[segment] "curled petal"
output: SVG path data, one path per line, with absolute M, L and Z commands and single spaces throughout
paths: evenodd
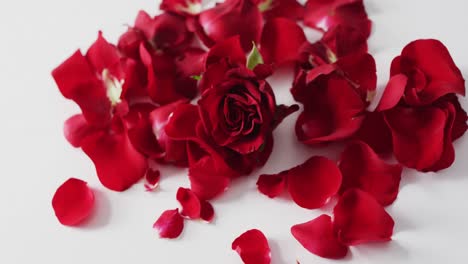
M 164 0 L 161 2 L 160 9 L 162 10 L 169 11 L 182 15 L 196 15 L 202 11 L 202 1 L 200 0 Z
M 201 210 L 201 203 L 199 199 L 196 194 L 189 189 L 180 187 L 177 192 L 176 197 L 176 198 L 181 205 L 182 208 L 180 213 L 181 215 L 192 219 L 196 219 L 200 218 Z
M 95 166 L 98 177 L 102 184 L 109 189 L 116 191 L 124 191 L 130 187 L 145 175 L 148 165 L 145 157 L 136 150 L 131 143 L 119 120 L 114 126 L 113 131 L 101 131 L 85 138 L 82 142 L 82 149 L 91 159 Z
M 160 176 L 160 172 L 161 171 L 150 168 L 149 167 L 144 177 L 145 181 L 144 186 L 147 192 L 148 191 L 152 191 L 158 187 L 159 186 Z
M 392 218 L 376 200 L 370 195 L 363 191 L 356 189 L 350 189 L 343 194 L 335 207 L 333 211 L 334 217 L 334 227 L 340 241 L 346 245 L 354 245 L 364 243 L 390 241 L 393 232 L 394 222 Z
M 392 135 L 390 130 L 385 120 L 383 112 L 365 112 L 363 122 L 359 130 L 355 133 L 355 138 L 366 143 L 375 151 L 380 154 L 386 154 L 391 153 L 393 149 L 392 140 Z
M 56 191 L 52 200 L 52 205 L 56 216 L 60 223 L 64 225 L 71 226 L 77 225 L 90 215 L 94 206 L 94 196 L 93 192 L 84 181 L 74 178 L 70 178 L 61 185 Z
M 372 195 L 378 202 L 384 206 L 391 204 L 397 198 L 401 178 L 402 168 L 400 164 L 391 165 L 386 163 L 366 144 L 362 142 L 357 141 L 348 145 L 342 154 L 339 166 L 343 177 L 341 189 L 342 192 L 352 188 L 358 188 Z
M 402 74 L 398 74 L 391 77 L 385 89 L 381 99 L 375 111 L 384 111 L 392 108 L 396 106 L 402 97 L 407 83 L 408 78 Z
M 184 226 L 184 219 L 179 213 L 178 208 L 173 210 L 168 210 L 164 211 L 154 224 L 153 228 L 157 229 L 158 233 L 161 238 L 166 238 L 171 239 L 176 238 L 182 233 Z
M 209 156 L 205 156 L 199 160 L 195 163 L 190 164 L 189 171 L 189 177 L 191 185 L 191 189 L 202 199 L 209 200 L 224 192 L 227 187 L 228 187 L 230 180 L 226 173 L 219 167 L 217 163 L 213 158 Z
M 205 221 L 207 222 L 211 222 L 213 220 L 215 212 L 214 213 L 214 209 L 211 203 L 205 200 L 202 200 L 200 201 L 201 205 L 200 218 Z
M 301 27 L 291 20 L 283 18 L 277 18 L 267 21 L 264 27 L 260 43 L 260 50 L 266 63 L 284 64 L 283 63 L 297 60 L 299 56 L 299 52 L 301 47 L 306 40 L 305 35 Z
M 444 137 L 447 118 L 447 113 L 437 107 L 415 108 L 397 107 L 386 112 L 385 117 L 386 122 L 392 134 L 393 148 L 395 156 L 400 163 L 408 167 L 422 171 L 426 171 L 436 163 L 441 158 L 444 146 Z
M 302 164 L 295 167 L 284 172 L 287 176 L 288 190 L 293 200 L 301 207 L 309 209 L 314 209 L 323 206 L 331 197 L 337 193 L 340 187 L 342 179 L 342 176 L 340 171 L 334 162 L 324 157 L 317 156 L 313 156 Z
M 247 231 L 234 240 L 232 244 L 232 249 L 236 251 L 240 256 L 242 260 L 245 264 L 269 264 L 271 261 L 271 254 L 269 245 L 267 239 L 261 231 L 256 229 L 252 229 Z
M 321 40 L 338 58 L 354 53 L 367 53 L 368 49 L 367 40 L 368 36 L 366 31 L 361 30 L 363 29 L 356 28 L 346 24 L 341 24 L 336 26 L 325 32 Z
M 73 146 L 77 148 L 81 146 L 82 140 L 88 136 L 96 131 L 96 128 L 90 126 L 82 114 L 78 114 L 71 117 L 65 121 L 64 126 L 64 133 L 65 137 L 69 143 Z
M 280 173 L 278 174 L 273 174 L 269 175 L 265 174 L 260 175 L 257 182 L 257 187 L 259 191 L 270 198 L 273 198 L 279 196 L 284 191 L 286 182 L 286 178 L 284 173 Z
M 338 240 L 335 232 L 334 232 L 332 220 L 330 216 L 324 214 L 314 219 L 305 223 L 295 225 L 291 227 L 291 233 L 302 246 L 310 252 L 324 258 L 337 259 L 344 258 L 348 252 L 348 246 L 344 245 Z
M 293 20 L 300 20 L 303 18 L 305 9 L 304 10 L 304 6 L 295 0 L 257 0 L 260 11 L 262 11 L 265 18 L 267 20 L 273 19 L 278 17 L 282 17 L 287 18 Z
M 246 54 L 242 48 L 239 35 L 235 35 L 217 43 L 209 50 L 206 57 L 205 68 L 207 68 L 211 65 L 220 62 L 220 60 L 228 58 L 228 63 L 246 65 Z

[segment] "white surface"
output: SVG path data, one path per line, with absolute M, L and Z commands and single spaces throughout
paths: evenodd
M 100 28 L 111 41 L 125 30 L 124 24 L 131 23 L 140 8 L 154 14 L 157 6 L 154 0 L 74 0 L 11 1 L 1 0 L 0 5 L 0 127 L 0 264 L 29 263 L 71 264 L 92 263 L 145 263 L 184 264 L 188 263 L 229 264 L 241 263 L 237 254 L 229 248 L 235 237 L 250 228 L 259 228 L 269 237 L 274 264 L 294 264 L 297 258 L 302 264 L 315 263 L 336 263 L 310 254 L 295 241 L 288 231 L 291 225 L 307 221 L 322 213 L 331 211 L 331 204 L 323 210 L 304 210 L 287 200 L 270 200 L 256 191 L 255 182 L 259 173 L 272 173 L 292 166 L 306 159 L 310 154 L 324 151 L 307 149 L 296 142 L 292 127 L 296 114 L 284 122 L 275 133 L 276 147 L 267 165 L 247 179 L 235 182 L 227 193 L 214 202 L 217 215 L 214 224 L 209 225 L 188 220 L 181 239 L 170 241 L 159 239 L 151 226 L 162 210 L 176 208 L 175 192 L 180 185 L 188 186 L 185 172 L 171 168 L 164 168 L 161 189 L 154 193 L 146 193 L 141 183 L 126 192 L 117 193 L 106 190 L 99 184 L 92 164 L 85 154 L 69 146 L 62 135 L 62 122 L 79 110 L 73 103 L 62 98 L 50 76 L 50 71 L 79 47 L 87 48 L 95 39 Z M 437 174 L 420 174 L 406 169 L 398 199 L 388 210 L 396 221 L 394 241 L 390 243 L 354 247 L 346 263 L 364 263 L 451 264 L 466 263 L 468 240 L 468 135 L 455 143 L 457 156 L 455 164 L 450 168 Z M 366 2 L 368 12 L 374 23 L 374 31 L 370 43 L 370 51 L 378 61 L 379 83 L 386 83 L 390 62 L 408 42 L 418 38 L 438 38 L 445 43 L 463 73 L 468 77 L 468 19 L 466 13 L 468 2 L 460 0 L 375 0 Z M 83 228 L 70 228 L 59 225 L 50 204 L 53 193 L 64 180 L 72 176 L 86 180 L 96 191 L 98 207 L 94 216 Z M 279 102 L 292 102 L 288 91 L 290 80 L 272 81 Z M 462 104 L 467 108 L 467 100 L 462 98 Z

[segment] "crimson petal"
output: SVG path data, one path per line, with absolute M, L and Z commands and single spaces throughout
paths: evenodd
M 375 111 L 384 111 L 392 108 L 396 106 L 402 97 L 407 83 L 408 79 L 404 74 L 398 74 L 391 77 L 386 87 L 378 105 Z
M 236 251 L 240 256 L 242 260 L 245 264 L 269 264 L 271 261 L 271 254 L 267 239 L 261 231 L 256 229 L 252 229 L 247 231 L 234 240 L 232 244 L 232 249 Z
M 301 207 L 309 209 L 314 209 L 323 206 L 331 197 L 337 193 L 340 187 L 342 179 L 341 173 L 336 164 L 332 161 L 324 157 L 318 156 L 313 156 L 302 164 L 295 167 L 284 172 L 287 176 L 288 190 L 293 200 Z
M 356 189 L 350 189 L 343 194 L 335 207 L 333 211 L 334 217 L 334 227 L 340 241 L 346 245 L 353 245 L 371 242 L 382 242 L 391 240 L 391 237 L 393 232 L 394 222 L 392 218 L 376 200 L 369 194 L 363 191 Z
M 348 247 L 340 242 L 337 238 L 336 233 L 334 232 L 332 220 L 330 216 L 324 214 L 314 219 L 305 223 L 295 225 L 291 227 L 291 233 L 303 247 L 312 253 L 324 258 L 337 259 L 344 258 L 348 252 Z
M 168 210 L 164 211 L 154 224 L 153 228 L 157 229 L 160 237 L 165 238 L 171 239 L 176 238 L 182 233 L 184 226 L 184 219 L 179 213 L 178 208 L 173 210 Z
M 192 219 L 196 219 L 200 218 L 201 210 L 201 203 L 199 199 L 195 193 L 192 190 L 185 188 L 180 187 L 177 192 L 176 197 L 176 198 L 181 205 L 182 208 L 180 213 L 181 215 Z
M 65 121 L 64 126 L 64 135 L 68 142 L 73 146 L 77 148 L 81 146 L 82 140 L 96 131 L 96 128 L 89 125 L 85 118 L 82 114 L 78 114 L 71 117 Z
M 95 165 L 97 174 L 99 179 L 104 186 L 115 191 L 124 191 L 130 187 L 145 175 L 148 165 L 145 157 L 138 152 L 132 145 L 119 119 L 111 131 L 101 131 L 85 138 L 82 142 L 82 149 L 91 159 Z
M 94 206 L 94 196 L 93 192 L 84 181 L 74 178 L 70 178 L 61 185 L 56 191 L 52 200 L 52 205 L 57 218 L 62 225 L 73 226 L 80 223 L 90 215 Z
M 200 218 L 205 221 L 207 222 L 211 222 L 213 220 L 215 212 L 214 213 L 214 209 L 211 203 L 207 201 L 203 200 L 200 201 L 201 205 Z
M 279 173 L 277 174 L 273 174 L 269 175 L 265 174 L 260 175 L 257 182 L 257 187 L 259 191 L 270 198 L 274 198 L 280 195 L 284 191 L 286 183 L 286 180 L 285 173 Z
M 362 142 L 357 141 L 348 145 L 341 155 L 339 167 L 342 173 L 343 181 L 341 188 L 341 193 L 352 188 L 357 188 L 367 192 L 372 195 L 378 202 L 384 206 L 391 204 L 397 198 L 401 178 L 402 168 L 401 164 L 395 164 L 393 165 L 385 163 L 368 145 Z
M 145 175 L 145 182 L 144 186 L 147 192 L 148 191 L 152 191 L 159 186 L 160 176 L 160 172 L 161 171 L 150 168 L 149 167 Z
M 295 0 L 257 0 L 258 4 L 257 4 L 262 12 L 266 20 L 273 19 L 277 17 L 282 17 L 287 18 L 293 20 L 300 20 L 303 18 L 305 9 L 304 6 Z

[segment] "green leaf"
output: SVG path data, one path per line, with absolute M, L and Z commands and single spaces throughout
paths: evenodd
M 191 78 L 197 80 L 198 81 L 203 77 L 200 75 L 194 75 L 192 76 L 191 77 Z
M 263 64 L 264 62 L 262 57 L 260 53 L 255 44 L 254 42 L 253 45 L 253 46 L 251 51 L 247 59 L 247 65 L 245 66 L 251 70 L 252 70 L 259 64 Z

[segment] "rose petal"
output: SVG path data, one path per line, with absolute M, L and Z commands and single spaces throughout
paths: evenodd
M 447 114 L 442 110 L 434 107 L 418 108 L 413 108 L 397 107 L 385 112 L 385 118 L 386 122 L 389 127 L 392 134 L 393 147 L 395 156 L 399 162 L 407 167 L 416 169 L 422 171 L 426 171 L 440 159 L 443 151 L 444 141 L 444 132 L 447 120 Z
M 358 188 L 372 195 L 378 202 L 384 206 L 390 205 L 397 198 L 401 178 L 402 168 L 400 164 L 391 165 L 386 163 L 366 144 L 360 141 L 356 141 L 348 145 L 341 155 L 339 166 L 343 177 L 341 192 L 345 191 L 352 188 Z
M 252 229 L 247 231 L 234 240 L 232 244 L 232 249 L 236 251 L 240 256 L 242 260 L 245 264 L 269 264 L 271 261 L 271 254 L 267 239 L 262 232 L 256 229 Z
M 371 242 L 381 242 L 390 240 L 393 232 L 394 222 L 392 218 L 376 200 L 370 195 L 363 191 L 356 189 L 350 189 L 343 194 L 335 207 L 333 211 L 334 217 L 334 227 L 338 235 L 339 240 L 346 245 L 353 245 Z
M 202 1 L 200 0 L 163 0 L 160 5 L 160 9 L 162 10 L 169 11 L 182 15 L 195 15 L 201 12 L 202 8 Z
M 330 216 L 324 214 L 314 219 L 305 223 L 295 225 L 291 227 L 291 233 L 302 246 L 310 252 L 324 258 L 337 259 L 344 258 L 348 252 L 348 247 L 339 242 L 333 228 L 332 220 Z
M 257 187 L 259 191 L 270 198 L 274 198 L 280 195 L 284 191 L 286 183 L 286 178 L 284 173 L 279 173 L 277 174 L 273 174 L 269 175 L 265 174 L 260 175 L 257 182 Z
M 288 190 L 293 200 L 300 206 L 304 208 L 311 209 L 322 207 L 331 197 L 337 193 L 340 187 L 342 179 L 341 173 L 336 164 L 332 161 L 324 157 L 317 156 L 313 156 L 302 164 L 283 172 L 286 174 L 288 183 Z
M 82 114 L 78 114 L 71 117 L 65 121 L 64 126 L 64 135 L 68 142 L 73 146 L 77 148 L 81 146 L 82 140 L 88 136 L 96 131 L 96 129 L 88 124 L 85 118 Z
M 205 69 L 212 65 L 217 63 L 222 60 L 227 58 L 229 63 L 245 65 L 246 63 L 246 56 L 245 52 L 242 48 L 239 35 L 235 35 L 219 42 L 214 45 L 210 49 L 207 54 L 205 65 Z
M 351 26 L 346 24 L 340 24 L 328 30 L 322 37 L 321 42 L 323 43 L 339 58 L 349 55 L 353 53 L 367 53 L 368 49 L 367 40 L 368 36 L 368 32 L 364 30 L 357 28 Z
M 202 200 L 200 201 L 201 205 L 200 218 L 205 221 L 207 222 L 211 222 L 213 220 L 215 212 L 214 213 L 214 209 L 211 203 L 205 200 Z
M 259 8 L 266 20 L 275 19 L 273 18 L 282 17 L 287 18 L 293 20 L 300 20 L 303 18 L 305 9 L 303 5 L 301 5 L 298 1 L 294 0 L 257 0 L 257 4 Z
M 269 21 L 265 25 L 262 34 L 260 44 L 260 51 L 266 63 L 274 63 L 278 65 L 288 62 L 297 60 L 299 55 L 300 48 L 306 40 L 305 35 L 301 27 L 297 25 L 294 21 L 284 18 L 276 18 Z
M 404 93 L 405 88 L 407 84 L 408 78 L 402 74 L 398 74 L 391 77 L 385 89 L 381 99 L 375 111 L 384 111 L 392 108 L 396 106 L 402 97 Z
M 145 175 L 145 181 L 144 186 L 147 192 L 148 191 L 152 191 L 158 187 L 159 186 L 160 176 L 160 172 L 161 171 L 150 168 L 149 167 Z
M 132 145 L 120 121 L 116 121 L 112 131 L 101 131 L 85 138 L 82 142 L 82 150 L 88 155 L 95 165 L 97 174 L 99 179 L 104 186 L 115 191 L 124 191 L 130 187 L 145 175 L 148 165 L 146 159 Z
M 52 204 L 56 217 L 62 225 L 72 226 L 79 224 L 91 214 L 94 206 L 94 196 L 93 192 L 84 181 L 74 178 L 70 178 L 61 185 L 56 191 L 52 200 Z
M 181 210 L 180 214 L 183 216 L 188 217 L 186 218 L 196 219 L 200 218 L 201 208 L 201 203 L 199 199 L 196 194 L 189 189 L 180 187 L 177 192 L 176 197 L 176 198 L 181 205 Z
M 166 238 L 171 239 L 176 238 L 182 233 L 184 226 L 184 219 L 179 213 L 178 208 L 173 210 L 168 210 L 164 211 L 154 224 L 153 228 L 157 229 L 158 233 L 161 238 Z
M 383 112 L 365 112 L 364 116 L 364 120 L 359 130 L 355 133 L 355 138 L 368 144 L 372 149 L 378 153 L 384 154 L 392 152 L 393 148 L 391 131 L 385 121 Z

